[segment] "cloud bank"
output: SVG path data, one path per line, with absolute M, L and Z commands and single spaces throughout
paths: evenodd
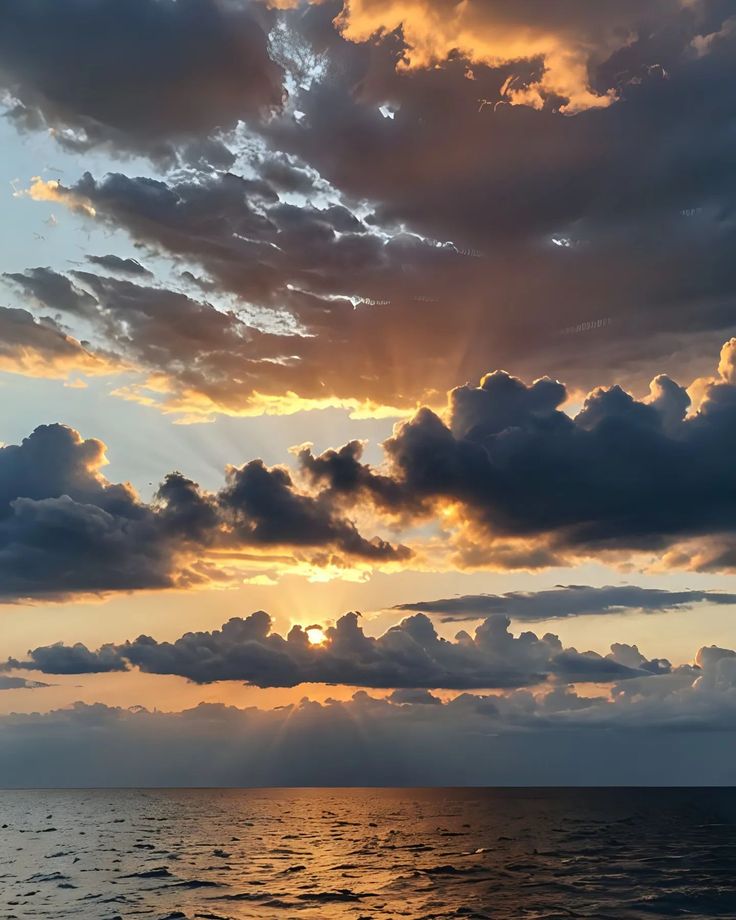
M 609 785 L 727 785 L 732 781 L 736 742 L 736 654 L 722 649 L 704 649 L 696 666 L 678 669 L 676 673 L 627 681 L 614 689 L 611 697 L 583 698 L 563 686 L 536 696 L 524 689 L 504 696 L 463 694 L 444 704 L 430 694 L 408 699 L 405 693 L 378 700 L 361 691 L 349 702 L 309 702 L 268 710 L 205 704 L 179 714 L 81 704 L 48 714 L 0 716 L 0 782 L 3 786 L 226 785 Z

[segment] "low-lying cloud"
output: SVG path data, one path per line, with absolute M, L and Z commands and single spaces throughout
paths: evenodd
M 85 786 L 402 785 L 729 785 L 736 753 L 736 655 L 730 650 L 711 648 L 702 650 L 694 666 L 617 685 L 610 696 L 580 696 L 563 685 L 536 695 L 524 689 L 501 695 L 462 694 L 445 704 L 432 694 L 397 692 L 389 699 L 376 699 L 361 690 L 348 702 L 303 702 L 270 710 L 204 704 L 184 712 L 171 713 L 80 704 L 50 713 L 0 716 L 0 783 L 4 786 Z
M 263 610 L 244 618 L 231 618 L 219 631 L 187 633 L 173 642 L 160 642 L 148 636 L 91 651 L 81 644 L 70 646 L 59 644 L 33 649 L 26 660 L 8 660 L 4 670 L 28 670 L 51 674 L 109 672 L 135 666 L 148 673 L 177 675 L 198 683 L 237 680 L 260 687 L 292 687 L 306 682 L 374 688 L 437 689 L 465 690 L 527 686 L 550 681 L 602 683 L 670 672 L 671 664 L 663 659 L 647 660 L 635 646 L 616 645 L 607 656 L 564 647 L 557 636 L 549 633 L 540 638 L 531 631 L 512 636 L 506 616 L 490 617 L 471 634 L 461 630 L 452 641 L 439 636 L 427 615 L 415 614 L 376 638 L 366 635 L 355 613 L 346 614 L 332 627 L 324 628 L 325 643 L 313 644 L 304 628 L 294 625 L 285 637 L 271 631 L 272 619 Z

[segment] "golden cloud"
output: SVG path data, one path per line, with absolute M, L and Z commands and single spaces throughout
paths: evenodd
M 605 58 L 631 41 L 631 35 L 618 20 L 607 28 L 605 23 L 591 22 L 592 15 L 585 16 L 581 24 L 557 22 L 547 13 L 537 16 L 515 15 L 506 3 L 492 5 L 468 0 L 451 3 L 434 0 L 347 0 L 335 22 L 343 36 L 352 42 L 366 42 L 375 37 L 401 30 L 407 48 L 399 68 L 409 70 L 439 66 L 453 54 L 460 54 L 471 62 L 497 67 L 524 61 L 541 60 L 543 68 L 540 78 L 525 82 L 511 75 L 502 86 L 501 97 L 506 103 L 542 108 L 548 96 L 557 96 L 567 100 L 560 108 L 561 113 L 574 114 L 593 108 L 607 107 L 618 97 L 612 88 L 600 94 L 590 87 L 589 64 L 593 58 Z
M 31 185 L 26 189 L 14 190 L 13 197 L 27 197 L 34 201 L 59 203 L 68 207 L 72 210 L 78 211 L 90 217 L 96 217 L 96 209 L 88 199 L 62 186 L 58 180 L 46 180 L 36 175 L 31 181 Z

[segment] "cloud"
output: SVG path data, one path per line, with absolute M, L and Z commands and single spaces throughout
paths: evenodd
M 79 644 L 70 648 L 61 644 L 33 649 L 25 661 L 9 660 L 4 669 L 25 669 L 49 674 L 120 670 L 130 664 L 148 673 L 179 675 L 199 684 L 233 679 L 262 687 L 291 687 L 304 683 L 326 683 L 370 688 L 425 689 L 477 689 L 528 686 L 549 680 L 602 683 L 670 671 L 669 661 L 645 659 L 635 647 L 619 646 L 606 656 L 563 647 L 558 637 L 548 633 L 541 638 L 528 631 L 514 637 L 509 631 L 509 619 L 503 616 L 488 618 L 471 636 L 462 630 L 453 641 L 440 638 L 427 615 L 414 614 L 376 639 L 365 634 L 355 613 L 346 614 L 332 627 L 324 629 L 326 640 L 318 645 L 311 644 L 306 630 L 295 625 L 285 637 L 271 631 L 271 618 L 261 610 L 244 619 L 232 618 L 219 631 L 187 633 L 174 642 L 159 642 L 147 635 L 117 646 L 107 646 L 94 653 Z M 419 697 L 398 695 L 396 701 L 416 701 Z
M 391 480 L 362 464 L 355 450 L 343 451 L 339 467 L 333 454 L 314 458 L 308 449 L 301 454 L 306 470 L 322 487 L 334 490 L 347 504 L 361 497 L 390 513 L 444 514 L 443 524 L 456 535 L 460 563 L 467 566 L 538 567 L 592 557 L 626 560 L 636 553 L 663 554 L 664 565 L 690 565 L 701 570 L 732 567 L 734 536 L 730 462 L 736 430 L 736 390 L 733 372 L 736 339 L 723 347 L 717 374 L 692 386 L 700 399 L 693 413 L 685 415 L 691 399 L 686 390 L 667 377 L 656 377 L 647 398 L 637 399 L 618 386 L 595 388 L 573 418 L 558 407 L 568 398 L 565 386 L 546 378 L 529 385 L 500 370 L 484 377 L 479 386 L 464 385 L 451 391 L 445 420 L 426 407 L 400 426 L 384 444 Z M 343 472 L 346 464 L 352 467 L 349 478 Z
M 246 331 L 247 347 L 222 351 L 221 378 L 245 381 L 230 398 L 215 376 L 190 388 L 161 367 L 153 388 L 128 387 L 126 396 L 201 417 L 281 406 L 394 406 L 407 409 L 464 379 L 477 379 L 490 365 L 524 376 L 537 373 L 543 355 L 547 371 L 582 389 L 614 379 L 639 385 L 652 359 L 670 374 L 679 366 L 700 375 L 708 350 L 736 329 L 731 215 L 734 198 L 730 120 L 736 39 L 723 5 L 665 0 L 602 7 L 573 1 L 540 12 L 529 3 L 355 2 L 272 12 L 251 4 L 138 0 L 113 18 L 111 0 L 95 0 L 100 48 L 87 53 L 115 72 L 95 98 L 116 131 L 112 152 L 172 146 L 193 167 L 164 177 L 90 176 L 66 190 L 55 181 L 37 181 L 33 197 L 87 207 L 87 212 L 177 260 L 193 261 L 220 294 L 234 295 L 273 321 L 263 336 Z M 246 31 L 264 52 L 269 28 L 270 53 L 284 62 L 289 103 L 231 143 L 231 156 L 207 132 L 232 120 L 249 93 L 231 91 L 245 61 L 269 67 L 266 57 L 231 53 Z M 54 80 L 54 98 L 75 95 L 59 117 L 72 123 L 89 89 L 88 58 L 67 50 L 82 5 L 74 2 L 52 41 L 21 43 L 9 62 L 28 61 L 29 82 L 73 69 L 72 85 Z M 35 5 L 8 4 L 8 19 L 42 17 L 48 34 L 57 14 L 49 0 Z M 141 30 L 161 57 L 154 69 Z M 82 142 L 59 126 L 56 136 L 68 143 Z M 129 93 L 138 80 L 147 81 L 145 92 Z M 177 360 L 163 348 L 162 365 Z M 131 75 L 122 64 L 139 59 Z
M 112 672 L 126 670 L 126 664 L 112 645 L 104 645 L 96 652 L 90 652 L 81 642 L 69 647 L 59 643 L 50 646 L 37 648 L 31 653 L 33 662 L 41 672 L 58 675 L 75 675 Z M 22 668 L 24 664 L 11 659 L 5 669 Z
M 173 544 L 163 538 L 154 511 L 141 502 L 130 485 L 109 483 L 99 471 L 106 461 L 102 442 L 93 439 L 83 440 L 77 432 L 58 424 L 38 427 L 22 444 L 0 447 L 0 551 L 1 595 L 5 600 L 44 596 L 57 597 L 75 593 L 172 587 L 180 580 L 186 581 L 185 571 L 175 571 Z
M 614 614 L 635 610 L 650 613 L 690 608 L 698 604 L 736 605 L 736 594 L 698 590 L 677 591 L 639 587 L 634 585 L 607 586 L 598 588 L 588 586 L 570 585 L 532 592 L 511 592 L 501 595 L 488 594 L 468 595 L 398 604 L 393 609 L 441 615 L 443 621 L 466 620 L 503 614 L 516 621 L 531 622 L 550 619 L 583 616 Z
M 532 3 L 497 2 L 489 4 L 473 0 L 460 4 L 437 0 L 418 0 L 397 4 L 387 0 L 348 0 L 336 22 L 344 38 L 361 43 L 380 37 L 401 37 L 401 54 L 397 66 L 401 69 L 433 68 L 461 56 L 471 65 L 479 64 L 494 68 L 507 67 L 509 74 L 501 89 L 500 98 L 509 103 L 540 109 L 553 104 L 563 113 L 574 114 L 593 108 L 606 108 L 617 99 L 614 85 L 597 92 L 593 85 L 593 68 L 633 41 L 653 19 L 659 23 L 676 20 L 683 4 L 674 0 L 647 5 L 646 9 L 631 1 L 605 8 L 578 2 L 542 9 Z
M 4 786 L 135 786 L 472 785 L 729 785 L 736 748 L 736 708 L 734 652 L 704 648 L 698 666 L 678 668 L 674 673 L 624 681 L 608 695 L 582 697 L 563 685 L 535 694 L 527 690 L 481 695 L 464 693 L 442 704 L 428 694 L 402 691 L 388 699 L 376 699 L 361 690 L 349 702 L 303 702 L 270 710 L 203 704 L 187 711 L 170 713 L 82 704 L 45 714 L 0 716 L 0 783 Z
M 101 324 L 137 300 L 145 310 L 185 299 L 183 294 L 149 284 L 124 287 L 122 282 L 81 271 L 71 276 L 101 303 L 96 330 L 109 350 L 129 349 L 166 389 L 167 396 L 131 388 L 127 395 L 193 414 L 240 413 L 281 402 L 307 406 L 360 404 L 408 408 L 465 378 L 479 376 L 494 364 L 521 373 L 538 373 L 542 359 L 549 373 L 569 373 L 570 385 L 587 387 L 613 378 L 642 383 L 654 358 L 697 375 L 705 372 L 705 353 L 736 328 L 736 315 L 728 303 L 734 280 L 728 257 L 731 230 L 711 211 L 690 219 L 680 215 L 684 177 L 678 177 L 663 214 L 601 217 L 600 238 L 562 252 L 550 242 L 555 235 L 588 233 L 588 229 L 561 230 L 541 214 L 544 201 L 502 240 L 476 240 L 472 202 L 437 226 L 421 228 L 432 237 L 402 234 L 394 223 L 406 220 L 398 198 L 405 189 L 385 190 L 399 210 L 362 220 L 346 208 L 285 205 L 272 182 L 211 171 L 170 181 L 114 174 L 98 180 L 88 175 L 73 186 L 54 186 L 54 199 L 95 212 L 98 221 L 125 228 L 132 238 L 171 258 L 193 263 L 205 271 L 205 294 L 226 300 L 224 309 L 190 296 L 188 310 L 197 312 L 202 339 L 189 380 L 181 372 L 181 327 L 161 307 L 156 351 Z M 639 227 L 651 219 L 652 232 L 634 243 L 629 221 Z M 432 188 L 450 189 L 453 209 L 461 205 L 451 180 L 432 182 Z M 475 250 L 436 241 L 466 234 Z M 234 295 L 240 308 L 226 326 L 223 321 Z M 689 354 L 681 354 L 681 333 L 692 334 Z M 670 238 L 664 243 L 661 221 L 672 221 Z M 549 291 L 555 291 L 555 310 L 549 310 Z M 631 208 L 638 207 L 644 193 L 639 189 Z M 477 215 L 478 228 L 488 226 L 484 215 Z M 657 228 L 657 251 L 650 249 Z M 663 274 L 663 258 L 673 267 Z
M 727 571 L 736 565 L 736 536 L 729 497 L 736 407 L 735 340 L 724 345 L 717 373 L 694 382 L 689 391 L 664 375 L 654 379 L 648 397 L 639 400 L 617 386 L 592 390 L 574 417 L 560 409 L 569 396 L 564 384 L 545 378 L 528 385 L 502 371 L 486 375 L 477 387 L 466 385 L 452 390 L 443 416 L 423 407 L 384 443 L 385 463 L 377 467 L 363 462 L 361 441 L 315 455 L 308 445 L 297 451 L 298 472 L 253 459 L 227 468 L 223 487 L 209 493 L 179 472 L 168 474 L 152 504 L 142 504 L 129 486 L 112 486 L 99 473 L 103 447 L 92 447 L 93 459 L 54 469 L 31 447 L 5 448 L 30 454 L 30 469 L 8 465 L 7 510 L 0 527 L 6 561 L 8 596 L 43 593 L 64 574 L 58 591 L 163 587 L 208 581 L 245 551 L 286 554 L 295 566 L 400 566 L 531 569 L 594 558 L 618 564 L 637 559 L 656 567 Z M 553 593 L 539 598 L 540 605 L 552 603 L 552 616 L 609 609 L 616 594 L 622 606 L 682 604 L 716 600 L 716 594 L 645 595 L 640 589 L 608 588 L 608 600 L 579 588 L 562 598 Z M 416 536 L 413 550 L 396 541 L 364 536 L 355 521 L 391 528 L 397 536 L 431 520 L 435 532 Z M 51 451 L 68 450 L 68 443 L 92 445 L 59 425 L 40 429 L 23 445 L 49 442 Z M 131 336 L 138 322 L 156 338 L 158 299 L 145 311 L 135 288 L 126 316 Z M 195 307 L 188 323 L 179 323 L 182 352 L 200 338 Z M 90 546 L 90 565 L 81 581 L 73 563 L 81 546 Z M 512 615 L 511 604 L 529 613 L 538 601 L 506 598 L 493 601 Z M 49 566 L 49 587 L 33 587 L 33 568 Z M 107 496 L 118 489 L 126 501 L 110 508 Z M 182 295 L 166 308 L 186 310 L 188 302 Z M 50 537 L 56 527 L 69 535 L 63 544 Z M 129 282 L 104 279 L 101 284 L 128 288 Z M 25 485 L 38 463 L 39 479 Z M 236 321 L 222 313 L 223 329 Z M 209 563 L 193 562 L 203 552 Z
M 619 563 L 638 556 L 656 560 L 659 566 L 713 570 L 733 568 L 736 557 L 729 461 L 736 424 L 735 340 L 724 346 L 717 372 L 686 389 L 663 374 L 654 379 L 648 397 L 638 400 L 618 386 L 592 390 L 574 417 L 560 409 L 569 396 L 564 384 L 545 378 L 528 385 L 501 370 L 485 376 L 478 387 L 467 385 L 452 390 L 444 417 L 424 407 L 383 444 L 387 463 L 377 468 L 363 462 L 360 441 L 316 456 L 308 446 L 298 450 L 299 477 L 283 467 L 267 468 L 259 459 L 228 468 L 222 489 L 209 494 L 178 472 L 166 478 L 153 505 L 142 505 L 129 487 L 108 485 L 88 471 L 100 463 L 100 455 L 69 484 L 53 470 L 48 485 L 28 491 L 10 476 L 4 538 L 11 595 L 30 583 L 34 554 L 55 526 L 66 530 L 85 545 L 97 542 L 95 559 L 107 552 L 107 563 L 89 568 L 87 590 L 126 587 L 171 586 L 183 577 L 175 560 L 200 548 L 226 559 L 246 547 L 292 552 L 295 559 L 320 564 L 351 560 L 368 565 L 407 564 L 412 555 L 407 547 L 362 535 L 353 520 L 372 514 L 399 532 L 433 517 L 450 537 L 441 547 L 423 542 L 422 565 L 533 569 L 593 557 Z M 131 282 L 103 279 L 97 287 L 112 285 L 122 295 L 132 292 L 125 316 L 131 337 L 138 322 L 154 342 L 159 310 L 189 308 L 183 294 L 166 305 L 154 297 L 146 310 Z M 613 605 L 577 589 L 576 598 L 541 597 L 541 603 L 563 603 L 559 615 L 569 615 L 591 604 L 593 612 Z M 197 328 L 197 308 L 191 305 L 190 322 L 179 323 L 182 355 L 206 333 Z M 622 605 L 665 605 L 668 597 L 619 588 Z M 63 547 L 46 546 L 49 565 L 56 551 L 72 582 L 76 579 L 65 553 L 77 553 L 70 538 Z M 111 509 L 101 500 L 111 488 L 124 490 L 129 505 Z M 158 552 L 136 551 L 135 540 L 154 541 L 159 533 L 165 537 Z M 52 426 L 36 437 L 65 442 L 67 429 Z M 99 308 L 73 293 L 73 308 L 92 314 Z M 236 318 L 221 313 L 222 329 L 235 329 Z M 697 595 L 684 592 L 673 603 L 695 602 Z M 205 576 L 186 568 L 187 577 L 197 581 Z M 88 475 L 85 489 L 73 488 Z M 508 596 L 493 603 L 512 604 Z
M 728 305 L 734 281 L 729 259 L 734 188 L 727 169 L 733 141 L 720 130 L 725 87 L 732 84 L 733 36 L 726 34 L 706 57 L 695 59 L 690 44 L 693 35 L 719 30 L 725 11 L 714 4 L 621 4 L 608 8 L 575 3 L 531 10 L 526 4 L 357 3 L 346 6 L 341 22 L 355 23 L 361 38 L 384 23 L 383 40 L 347 47 L 331 39 L 333 7 L 319 7 L 306 15 L 315 45 L 328 47 L 342 78 L 322 81 L 299 96 L 300 120 L 277 119 L 265 128 L 273 145 L 300 157 L 346 195 L 371 202 L 378 225 L 405 227 L 432 240 L 451 241 L 465 257 L 467 279 L 449 281 L 439 266 L 417 272 L 421 296 L 438 301 L 405 326 L 405 361 L 423 349 L 424 368 L 416 355 L 414 380 L 432 371 L 441 390 L 443 359 L 457 352 L 456 376 L 479 377 L 479 360 L 523 375 L 538 373 L 542 356 L 547 370 L 588 389 L 603 369 L 605 379 L 641 378 L 642 364 L 655 357 L 666 361 L 666 371 L 701 361 L 716 328 L 732 335 L 735 316 Z M 517 34 L 516 49 L 529 37 L 573 46 L 592 63 L 589 85 L 598 102 L 620 101 L 566 119 L 553 111 L 562 101 L 548 93 L 544 111 L 496 104 L 507 92 L 540 84 L 540 63 L 507 60 L 504 66 L 469 65 L 462 46 L 445 61 L 447 50 L 470 22 L 469 36 L 478 44 Z M 402 36 L 389 28 L 405 20 L 430 42 L 451 40 L 436 67 L 394 70 L 404 48 Z M 677 336 L 677 328 L 692 334 L 686 352 Z M 386 291 L 396 315 L 400 293 Z M 426 344 L 435 321 L 441 325 L 430 348 Z M 458 320 L 455 327 L 442 325 L 448 311 Z M 620 50 L 609 53 L 608 37 Z M 387 105 L 395 117 L 380 114 Z
M 216 0 L 129 0 L 122 8 L 112 0 L 72 0 L 61 7 L 51 0 L 29 4 L 19 0 L 9 0 L 0 11 L 0 85 L 15 101 L 9 115 L 23 128 L 48 127 L 65 147 L 79 151 L 102 144 L 166 159 L 173 157 L 173 146 L 233 127 L 240 120 L 280 106 L 282 99 L 282 70 L 267 56 L 266 17 L 260 7 L 249 3 L 233 4 Z
M 122 258 L 112 254 L 99 256 L 93 255 L 87 256 L 87 261 L 100 267 L 105 270 L 125 275 L 138 276 L 153 276 L 151 272 L 135 259 L 131 258 Z
M 232 530 L 233 541 L 238 544 L 309 546 L 334 546 L 355 557 L 367 559 L 406 560 L 411 554 L 406 547 L 394 548 L 391 544 L 377 538 L 366 540 L 351 522 L 336 516 L 329 501 L 298 493 L 287 470 L 279 467 L 268 469 L 259 459 L 241 467 L 228 469 L 226 485 L 219 495 L 219 506 Z
M 91 375 L 113 374 L 120 369 L 113 361 L 103 355 L 96 355 L 67 333 L 49 316 L 38 319 L 24 309 L 0 307 L 0 371 L 34 377 L 64 378 L 74 371 Z
M 368 415 L 400 415 L 416 403 L 416 394 L 375 388 L 377 355 L 373 355 L 364 375 L 357 373 L 347 352 L 343 361 L 334 345 L 358 338 L 378 301 L 382 274 L 399 274 L 401 252 L 342 207 L 286 206 L 268 183 L 222 174 L 172 184 L 115 174 L 98 183 L 88 175 L 72 190 L 57 185 L 53 193 L 76 208 L 81 202 L 101 219 L 121 223 L 147 244 L 199 261 L 212 280 L 203 282 L 203 292 L 216 298 L 213 303 L 182 292 L 83 271 L 71 272 L 71 278 L 39 267 L 9 278 L 50 310 L 63 310 L 71 323 L 82 316 L 81 305 L 69 293 L 82 290 L 87 302 L 84 317 L 101 349 L 121 355 L 148 377 L 119 391 L 120 395 L 192 417 L 298 411 L 305 408 L 343 407 Z M 364 300 L 354 304 L 353 291 L 362 292 Z M 424 259 L 433 255 L 425 245 Z
M 88 293 L 75 286 L 69 278 L 49 268 L 39 267 L 20 273 L 5 273 L 3 277 L 17 286 L 21 292 L 28 295 L 41 304 L 70 314 L 86 315 L 94 308 L 95 299 Z
M 207 493 L 177 471 L 166 476 L 152 504 L 142 502 L 131 485 L 110 483 L 100 472 L 106 462 L 104 443 L 94 439 L 85 440 L 73 429 L 58 424 L 38 427 L 22 444 L 0 447 L 0 598 L 7 600 L 141 589 L 189 587 L 226 577 L 217 565 L 245 549 L 286 551 L 282 564 L 308 564 L 319 567 L 355 564 L 376 565 L 407 560 L 410 551 L 377 538 L 368 539 L 323 496 L 300 492 L 284 468 L 267 468 L 258 460 L 228 470 L 225 486 L 218 493 Z
M 5 690 L 28 689 L 38 689 L 48 687 L 48 684 L 36 681 L 27 680 L 16 676 L 0 675 L 0 691 Z

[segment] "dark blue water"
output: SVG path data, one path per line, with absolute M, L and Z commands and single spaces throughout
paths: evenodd
M 271 790 L 0 791 L 0 918 L 202 918 L 216 920 L 251 918 L 536 918 L 736 918 L 736 790 L 489 790 L 277 789 Z

